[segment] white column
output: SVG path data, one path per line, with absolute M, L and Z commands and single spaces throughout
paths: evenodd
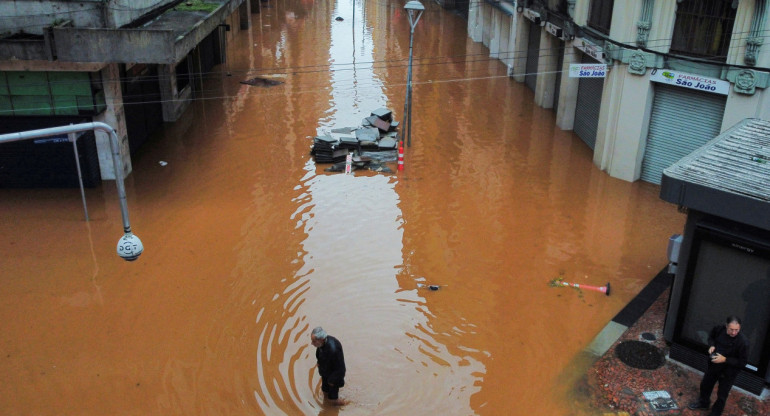
M 92 120 L 105 123 L 114 128 L 118 136 L 120 148 L 120 154 L 124 177 L 131 173 L 132 166 L 126 126 L 118 64 L 112 63 L 103 68 L 101 73 L 106 105 L 106 111 L 96 116 Z M 95 134 L 101 176 L 103 180 L 115 180 L 111 148 L 109 135 L 105 132 L 97 130 Z

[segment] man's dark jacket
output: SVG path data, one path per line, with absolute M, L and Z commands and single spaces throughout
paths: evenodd
M 748 358 L 748 353 L 749 345 L 748 340 L 741 331 L 736 337 L 731 337 L 727 334 L 725 325 L 718 325 L 711 330 L 708 341 L 709 346 L 715 346 L 715 352 L 720 354 L 726 357 L 726 363 L 731 372 L 736 373 L 746 366 Z
M 341 344 L 337 339 L 331 336 L 327 336 L 324 345 L 316 349 L 316 356 L 320 375 L 326 383 L 339 387 L 344 386 L 344 378 L 346 370 L 343 351 Z

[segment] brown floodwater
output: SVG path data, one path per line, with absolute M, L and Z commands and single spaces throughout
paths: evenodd
M 207 76 L 201 93 L 179 122 L 164 126 L 133 158 L 133 172 L 126 181 L 132 228 L 146 248 L 137 262 L 124 262 L 115 253 L 123 227 L 114 182 L 86 191 L 91 222 L 84 221 L 79 190 L 0 190 L 0 320 L 0 415 L 561 415 L 592 414 L 581 380 L 590 361 L 580 353 L 600 330 L 665 266 L 667 237 L 681 231 L 685 217 L 658 197 L 658 186 L 612 179 L 592 164 L 590 149 L 571 132 L 556 128 L 553 111 L 535 107 L 531 90 L 507 77 L 506 68 L 466 36 L 465 20 L 429 2 L 415 31 L 412 146 L 406 149 L 404 172 L 329 174 L 309 156 L 312 138 L 319 130 L 358 125 L 374 108 L 387 107 L 402 119 L 410 29 L 400 1 L 320 2 L 291 0 L 265 2 L 249 31 L 229 32 L 229 61 Z M 308 331 L 319 324 L 343 342 L 348 371 L 341 395 L 353 403 L 340 409 L 324 406 Z M 612 282 L 612 296 L 548 286 L 559 275 L 569 281 L 600 286 Z M 268 88 L 240 84 L 242 80 L 265 75 L 280 76 L 284 84 Z M 420 286 L 441 285 L 436 292 Z

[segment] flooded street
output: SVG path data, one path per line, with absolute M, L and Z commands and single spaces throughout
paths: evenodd
M 252 15 L 252 28 L 228 38 L 228 63 L 207 76 L 199 95 L 179 122 L 164 126 L 133 158 L 133 172 L 126 180 L 131 226 L 144 243 L 145 253 L 133 263 L 123 261 L 114 252 L 123 227 L 114 181 L 86 191 L 90 221 L 85 223 L 78 189 L 0 190 L 0 319 L 0 415 L 571 415 L 592 413 L 576 385 L 586 368 L 580 353 L 600 330 L 665 266 L 668 236 L 682 231 L 685 216 L 658 198 L 659 186 L 615 180 L 592 164 L 590 150 L 574 133 L 556 128 L 554 111 L 534 106 L 532 92 L 506 75 L 506 67 L 466 36 L 466 21 L 429 1 L 415 31 L 412 146 L 406 149 L 405 171 L 390 174 L 358 171 L 351 175 L 324 172 L 309 153 L 316 130 L 357 125 L 375 109 L 386 106 L 402 121 L 409 47 L 409 24 L 400 1 L 264 1 L 262 13 Z M 346 385 L 339 394 L 353 403 L 340 409 L 324 406 L 309 331 L 319 324 L 343 343 L 347 367 Z M 548 286 L 557 277 L 588 285 L 612 284 L 612 296 Z M 268 74 L 285 82 L 267 89 L 239 82 Z M 420 286 L 441 285 L 436 292 Z

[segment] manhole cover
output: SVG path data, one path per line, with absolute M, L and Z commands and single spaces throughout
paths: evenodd
M 659 368 L 664 364 L 665 358 L 659 349 L 653 345 L 640 341 L 625 341 L 618 344 L 615 350 L 615 355 L 624 363 L 629 366 L 634 368 L 651 370 Z
M 656 336 L 654 334 L 647 332 L 645 332 L 641 334 L 641 337 L 645 340 L 652 341 L 656 340 Z

